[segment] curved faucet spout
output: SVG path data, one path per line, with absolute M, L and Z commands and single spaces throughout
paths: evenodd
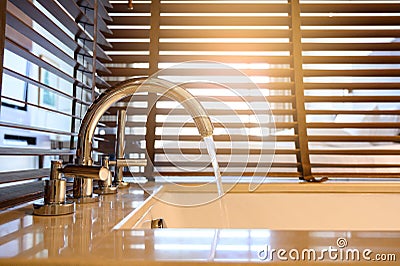
M 194 97 L 194 96 L 180 86 L 164 80 L 156 78 L 151 78 L 147 79 L 143 78 L 141 79 L 131 79 L 120 83 L 100 95 L 89 108 L 82 121 L 78 137 L 77 156 L 77 163 L 83 165 L 92 165 L 93 163 L 91 156 L 93 137 L 97 124 L 102 116 L 108 109 L 113 104 L 126 97 L 131 96 L 137 92 L 145 92 L 156 93 L 167 96 L 169 98 L 178 101 L 187 110 L 194 120 L 199 132 L 202 137 L 206 137 L 212 135 L 213 131 L 213 127 L 207 113 L 199 102 Z

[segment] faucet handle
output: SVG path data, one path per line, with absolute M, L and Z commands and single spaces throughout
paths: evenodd
M 94 190 L 94 193 L 102 195 L 109 194 L 113 194 L 117 193 L 117 187 L 112 185 L 112 177 L 111 172 L 110 170 L 110 174 L 106 180 L 98 182 L 98 188 Z M 110 163 L 108 155 L 102 155 L 101 158 L 101 166 L 109 170 L 109 163 Z
M 75 203 L 71 201 L 66 201 L 66 186 L 67 180 L 63 179 L 60 171 L 62 168 L 62 160 L 56 160 L 51 162 L 51 166 L 50 179 L 45 181 L 44 188 L 44 198 L 41 202 L 33 204 L 33 214 L 38 215 L 43 215 L 47 216 L 52 215 L 63 215 L 73 213 L 75 210 Z
M 105 181 L 110 175 L 111 177 L 111 173 L 109 169 L 103 166 L 98 166 L 80 165 L 75 165 L 69 164 L 57 170 L 62 173 L 66 176 L 76 177 L 83 178 L 87 178 L 95 180 Z
M 109 168 L 110 163 L 109 156 L 107 155 L 103 155 L 101 158 L 101 164 L 102 166 L 107 168 L 108 170 Z
M 62 175 L 59 170 L 63 167 L 62 166 L 63 161 L 61 160 L 52 160 L 51 163 L 51 169 L 50 176 L 50 180 L 60 180 L 62 179 Z
M 120 158 L 114 161 L 109 161 L 109 165 L 114 166 L 121 167 L 138 166 L 146 166 L 147 164 L 147 159 L 130 159 Z

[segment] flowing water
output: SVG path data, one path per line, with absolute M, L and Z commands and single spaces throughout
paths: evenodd
M 213 138 L 213 136 L 208 136 L 203 138 L 204 141 L 211 160 L 216 181 L 218 196 L 220 197 L 222 196 L 224 192 L 223 191 L 221 175 L 219 165 L 216 156 L 216 149 L 215 144 Z
M 229 216 L 227 211 L 227 207 L 224 201 L 224 198 L 222 197 L 224 193 L 222 183 L 222 179 L 220 170 L 218 162 L 216 156 L 216 149 L 214 141 L 212 136 L 207 136 L 209 137 L 204 137 L 203 139 L 206 145 L 211 161 L 216 181 L 217 188 L 218 194 L 219 199 L 218 199 L 221 211 L 220 213 L 221 217 L 221 221 L 224 221 L 224 226 L 228 228 L 230 228 L 230 221 Z

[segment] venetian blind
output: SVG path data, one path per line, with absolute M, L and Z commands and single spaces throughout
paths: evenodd
M 214 122 L 217 153 L 225 181 L 237 176 L 290 177 L 308 179 L 315 177 L 398 177 L 399 81 L 399 3 L 394 1 L 204 1 L 133 1 L 133 10 L 128 9 L 127 1 L 115 1 L 110 11 L 113 21 L 109 26 L 115 34 L 107 36 L 114 47 L 106 53 L 114 60 L 109 66 L 112 74 L 105 79 L 112 84 L 133 77 L 145 77 L 161 70 L 161 77 L 175 81 L 181 80 L 183 75 L 198 78 L 213 74 L 212 69 L 196 68 L 162 72 L 177 63 L 196 60 L 221 62 L 246 74 L 257 86 L 262 95 L 252 96 L 252 89 L 243 84 L 236 84 L 231 78 L 220 75 L 222 87 L 194 83 L 186 84 L 187 89 L 198 97 Z M 185 110 L 168 99 L 162 98 L 156 103 L 149 101 L 148 95 L 137 95 L 128 114 L 126 156 L 144 157 L 147 151 L 154 162 L 154 176 L 167 179 L 204 181 L 213 174 L 205 148 Z M 254 121 L 255 111 L 242 104 L 243 98 L 229 92 L 225 87 L 233 87 L 249 96 L 248 100 L 254 103 L 268 101 L 274 120 L 262 122 L 270 125 L 269 139 L 260 134 Z M 275 140 L 275 154 L 272 162 L 260 160 L 260 154 L 269 154 L 270 147 L 262 144 Z M 119 108 L 125 108 L 126 103 L 119 103 L 105 120 L 108 126 L 116 125 L 113 116 Z M 102 135 L 111 140 L 115 134 L 111 128 Z M 136 169 L 134 175 L 140 176 L 143 169 Z M 156 105 L 155 111 L 150 112 L 150 107 Z M 269 172 L 267 163 L 273 163 Z M 186 176 L 202 176 L 190 179 Z M 263 112 L 262 107 L 255 112 Z
M 112 7 L 107 0 L 61 1 L 50 0 L 7 0 L 2 2 L 1 17 L 5 22 L 3 30 L 2 41 L 4 45 L 4 54 L 2 69 L 0 137 L 1 144 L 0 151 L 1 169 L 0 184 L 8 186 L 0 188 L 0 208 L 39 197 L 43 190 L 43 184 L 38 179 L 49 175 L 50 160 L 61 158 L 65 161 L 71 161 L 75 152 L 77 133 L 84 113 L 100 89 L 109 87 L 100 74 L 109 72 L 103 63 L 111 59 L 104 53 L 104 47 L 111 47 L 103 34 L 111 32 L 105 23 L 110 19 L 106 8 Z

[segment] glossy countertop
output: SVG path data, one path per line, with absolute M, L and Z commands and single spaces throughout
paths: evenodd
M 135 209 L 140 206 L 149 195 L 139 186 L 132 185 L 127 189 L 123 189 L 116 195 L 101 196 L 100 201 L 95 203 L 77 205 L 75 214 L 51 217 L 32 216 L 32 202 L 0 212 L 0 265 L 170 265 L 200 265 L 211 263 L 246 265 L 257 263 L 281 263 L 297 265 L 307 263 L 328 264 L 337 265 L 338 261 L 348 265 L 354 263 L 366 265 L 397 265 L 400 261 L 400 232 L 324 231 L 277 231 L 265 229 L 175 229 L 135 230 L 113 230 L 114 226 Z M 328 258 L 328 252 L 322 261 L 311 260 L 301 261 L 278 259 L 276 253 L 274 261 L 261 259 L 263 250 L 282 249 L 289 252 L 295 249 L 301 252 L 310 249 L 320 251 L 329 247 L 338 249 L 338 239 L 346 241 L 347 248 L 372 251 L 371 257 L 377 254 L 395 255 L 396 262 L 367 261 L 361 258 L 360 261 L 343 258 Z M 146 184 L 147 188 L 155 188 L 154 184 Z M 269 211 L 267 205 L 265 211 Z

